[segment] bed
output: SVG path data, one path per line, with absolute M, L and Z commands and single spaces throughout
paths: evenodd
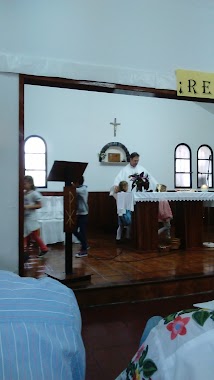
M 147 380 L 145 379 L 155 380 L 214 380 L 214 374 L 214 301 L 210 301 L 205 303 L 192 305 L 191 309 L 178 311 L 164 318 L 159 318 L 159 322 L 152 328 L 145 339 L 142 337 L 139 349 L 128 364 L 127 368 L 115 379 L 118 380 Z
M 85 350 L 82 339 L 81 332 L 81 317 L 79 308 L 73 291 L 59 282 L 49 278 L 44 278 L 38 279 L 21 277 L 11 272 L 0 270 L 0 380 L 36 380 L 40 379 L 53 380 L 85 380 Z

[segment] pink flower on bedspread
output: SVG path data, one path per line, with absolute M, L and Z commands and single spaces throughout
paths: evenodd
M 171 331 L 171 338 L 172 340 L 176 338 L 178 334 L 179 335 L 185 335 L 187 332 L 185 325 L 186 326 L 190 319 L 189 317 L 185 317 L 183 318 L 180 316 L 179 316 L 175 318 L 173 322 L 170 323 L 166 326 L 169 331 Z

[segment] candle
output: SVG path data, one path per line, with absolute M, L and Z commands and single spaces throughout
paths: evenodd
M 208 186 L 205 184 L 204 183 L 201 187 L 201 191 L 208 191 Z

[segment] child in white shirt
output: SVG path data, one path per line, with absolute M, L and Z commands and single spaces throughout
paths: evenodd
M 126 229 L 126 233 L 125 235 L 126 239 L 130 239 L 131 231 L 131 212 L 130 210 L 126 210 L 125 214 L 124 214 L 120 216 L 118 214 L 118 227 L 116 237 L 116 241 L 117 243 L 121 242 L 122 235 L 124 227 Z M 126 181 L 121 181 L 119 184 L 118 188 L 118 192 L 127 192 L 128 190 L 128 182 Z

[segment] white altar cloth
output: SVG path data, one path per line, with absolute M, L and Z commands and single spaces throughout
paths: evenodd
M 211 202 L 214 201 L 214 192 L 201 192 L 181 191 L 177 191 L 173 192 L 138 192 L 134 193 L 134 201 L 135 203 L 140 201 L 143 202 L 158 202 L 159 200 L 178 201 L 207 201 Z
M 200 201 L 204 202 L 205 207 L 214 207 L 214 192 L 203 192 L 181 191 L 176 191 L 174 192 L 120 192 L 116 194 L 117 210 L 118 215 L 122 215 L 126 209 L 133 211 L 134 209 L 134 205 L 138 202 L 157 202 L 161 200 L 176 201 Z
M 134 211 L 134 199 L 133 192 L 118 192 L 116 195 L 117 209 L 117 213 L 120 217 L 121 216 L 126 213 L 126 210 Z
M 42 196 L 42 206 L 40 209 L 36 210 L 39 224 L 40 224 L 40 233 L 41 237 L 45 244 L 54 244 L 60 242 L 65 242 L 64 223 L 64 201 L 63 196 Z M 78 239 L 72 234 L 72 243 L 79 243 Z

